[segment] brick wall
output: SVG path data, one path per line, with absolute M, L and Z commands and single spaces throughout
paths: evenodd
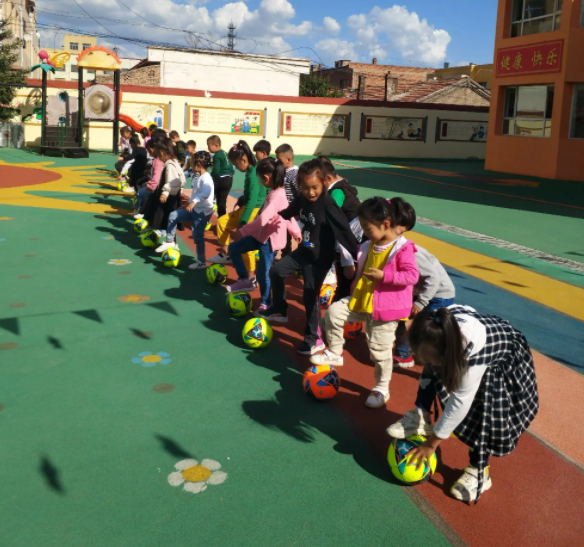
M 160 87 L 160 65 L 152 65 L 139 68 L 129 70 L 129 71 L 121 74 L 121 84 L 125 85 L 148 86 Z M 113 84 L 113 75 L 98 74 L 96 77 L 96 82 L 102 84 Z

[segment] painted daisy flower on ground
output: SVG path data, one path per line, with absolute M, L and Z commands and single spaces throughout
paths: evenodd
M 221 463 L 210 459 L 203 459 L 200 463 L 194 459 L 185 459 L 175 464 L 176 471 L 168 474 L 168 481 L 171 486 L 179 486 L 184 484 L 183 489 L 190 493 L 196 494 L 205 491 L 208 485 L 218 485 L 223 483 L 227 478 L 227 473 L 221 471 Z
M 113 259 L 109 260 L 108 264 L 117 266 L 130 264 L 133 263 L 129 260 L 125 259 Z
M 113 240 L 117 239 L 115 237 L 110 235 L 111 236 L 102 236 L 102 239 L 107 240 Z
M 13 217 L 5 216 L 0 216 L 0 220 L 6 221 L 13 220 Z
M 145 302 L 150 300 L 150 297 L 148 296 L 136 294 L 129 294 L 129 295 L 118 297 L 118 300 L 123 303 L 140 303 Z
M 132 358 L 132 362 L 136 364 L 140 364 L 146 367 L 152 367 L 158 364 L 164 365 L 169 364 L 173 361 L 169 358 L 169 354 L 165 352 L 159 352 L 155 353 L 149 352 L 141 352 L 138 357 Z

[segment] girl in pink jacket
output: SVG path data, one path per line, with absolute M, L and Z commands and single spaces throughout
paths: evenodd
M 365 403 L 370 408 L 383 408 L 389 398 L 389 386 L 393 365 L 392 349 L 399 320 L 409 317 L 414 286 L 419 276 L 415 258 L 416 249 L 414 243 L 399 235 L 399 227 L 415 225 L 415 210 L 400 198 L 394 198 L 390 201 L 380 197 L 373 197 L 362 203 L 357 213 L 364 233 L 370 241 L 362 245 L 359 253 L 357 274 L 352 289 L 352 295 L 334 303 L 328 310 L 325 317 L 326 334 L 329 348 L 311 358 L 311 363 L 339 366 L 343 365 L 344 326 L 347 321 L 364 323 L 371 358 L 375 365 L 375 384 Z
M 249 252 L 259 250 L 260 257 L 256 272 L 261 294 L 261 304 L 257 311 L 268 308 L 271 304 L 269 272 L 273 262 L 276 252 L 286 247 L 287 241 L 287 231 L 296 239 L 300 241 L 301 235 L 298 223 L 294 220 L 285 220 L 277 214 L 288 206 L 284 185 L 286 169 L 281 161 L 269 157 L 262 160 L 257 164 L 256 172 L 260 181 L 269 191 L 262 208 L 254 221 L 239 228 L 231 237 L 235 240 L 229 246 L 229 254 L 238 276 L 238 281 L 232 285 L 226 287 L 228 292 L 250 292 L 254 290 L 256 285 L 254 281 L 250 279 L 242 255 Z

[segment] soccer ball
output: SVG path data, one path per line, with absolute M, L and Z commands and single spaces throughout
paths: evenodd
M 227 294 L 226 301 L 227 306 L 231 314 L 236 317 L 242 317 L 248 314 L 251 310 L 253 300 L 251 296 L 246 292 L 232 293 L 231 292 Z
M 124 180 L 120 180 L 117 184 L 117 189 L 118 191 L 122 191 L 126 189 L 128 187 L 128 183 Z
M 142 243 L 144 247 L 154 247 L 158 245 L 159 239 L 158 234 L 153 230 L 147 230 L 141 234 L 140 238 Z
M 206 272 L 206 276 L 209 283 L 218 285 L 226 282 L 228 277 L 228 272 L 226 266 L 222 264 L 213 264 L 207 268 Z
M 268 345 L 272 339 L 273 335 L 273 331 L 269 323 L 263 318 L 252 318 L 245 323 L 242 333 L 242 337 L 245 344 L 252 349 L 260 349 Z
M 427 481 L 435 472 L 437 461 L 436 454 L 432 454 L 429 460 L 424 462 L 421 468 L 417 470 L 413 462 L 410 463 L 411 456 L 406 457 L 406 454 L 415 447 L 423 443 L 427 439 L 419 435 L 414 435 L 404 439 L 394 439 L 389 448 L 388 455 L 388 461 L 393 475 L 399 480 L 407 484 L 415 484 Z
M 340 380 L 336 370 L 332 365 L 313 365 L 305 371 L 303 378 L 303 385 L 305 392 L 319 400 L 331 399 L 337 395 L 340 385 Z
M 176 267 L 179 263 L 181 255 L 180 251 L 176 248 L 169 248 L 163 252 L 161 258 L 165 267 L 170 268 Z
M 136 233 L 140 233 L 146 230 L 146 229 L 148 225 L 148 221 L 144 219 L 139 219 L 134 221 L 134 230 Z
M 335 289 L 329 285 L 323 285 L 320 292 L 319 298 L 319 302 L 322 309 L 328 309 L 332 302 L 335 294 Z
M 212 227 L 212 224 L 210 220 L 209 221 L 205 228 L 205 231 L 209 231 Z
M 213 211 L 213 212 L 217 212 L 218 208 L 217 204 L 215 203 L 214 202 Z
M 356 339 L 362 331 L 363 327 L 362 322 L 347 322 L 344 326 L 344 338 L 348 340 Z
M 255 253 L 255 261 L 258 262 L 259 262 L 260 258 L 260 254 L 258 249 Z
M 133 207 L 137 207 L 136 206 L 138 202 L 138 196 L 135 194 L 132 198 L 132 203 Z

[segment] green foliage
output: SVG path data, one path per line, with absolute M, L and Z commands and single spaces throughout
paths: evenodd
M 313 97 L 341 98 L 344 96 L 342 91 L 338 89 L 326 78 L 317 73 L 313 73 L 301 78 L 300 85 L 300 96 Z
M 21 40 L 13 40 L 13 35 L 9 28 L 9 23 L 7 19 L 0 21 L 0 83 L 25 83 L 25 78 L 27 74 L 27 70 L 16 70 L 12 69 L 12 65 L 18 61 L 21 44 Z M 8 120 L 20 112 L 10 106 L 19 88 L 14 87 L 0 86 L 0 120 Z

